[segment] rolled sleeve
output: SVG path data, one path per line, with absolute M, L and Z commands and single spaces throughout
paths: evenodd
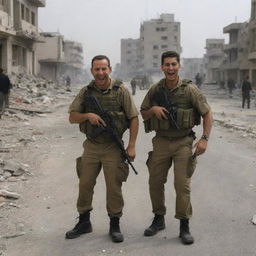
M 191 97 L 192 103 L 192 104 L 202 116 L 209 112 L 211 108 L 210 107 L 205 96 L 202 93 L 195 85 L 189 85 L 189 93 Z

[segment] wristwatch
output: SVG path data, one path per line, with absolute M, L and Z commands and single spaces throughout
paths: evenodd
M 202 135 L 201 139 L 203 139 L 207 141 L 209 140 L 209 136 L 205 135 Z

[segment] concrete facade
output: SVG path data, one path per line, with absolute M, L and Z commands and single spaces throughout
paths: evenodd
M 0 64 L 8 73 L 15 72 L 17 73 L 22 72 L 29 74 L 36 74 L 37 65 L 36 62 L 35 45 L 39 37 L 38 28 L 38 7 L 45 7 L 45 0 L 1 0 L 0 3 Z
M 73 82 L 81 82 L 81 80 L 85 79 L 84 75 L 83 58 L 83 49 L 82 44 L 72 41 L 64 40 L 64 36 L 57 32 L 46 32 L 40 34 L 40 40 L 37 44 L 36 52 L 39 65 L 38 66 L 38 74 L 46 79 L 52 80 L 58 83 L 64 83 L 65 77 L 69 76 Z
M 224 45 L 224 39 L 206 39 L 206 45 L 205 50 L 206 48 L 206 53 L 204 56 L 204 60 L 206 73 L 205 82 L 208 83 L 215 83 L 220 81 L 221 77 L 221 72 L 220 67 L 223 62 L 225 56 L 223 51 Z
M 37 43 L 36 52 L 38 62 L 38 66 L 37 72 L 38 74 L 46 79 L 51 80 L 57 82 L 61 82 L 61 81 L 63 74 L 63 67 L 65 63 L 64 44 L 64 37 L 59 33 L 41 33 L 40 36 L 40 41 L 41 42 Z
M 160 74 L 161 58 L 161 54 L 166 51 L 171 50 L 177 51 L 180 54 L 182 50 L 180 42 L 180 22 L 176 22 L 174 18 L 174 14 L 170 14 L 161 14 L 159 19 L 152 19 L 148 21 L 143 22 L 140 27 L 140 39 L 121 39 L 121 57 L 120 70 L 121 74 L 125 77 L 130 76 L 128 77 L 134 76 L 139 73 L 142 74 L 149 74 L 151 75 Z

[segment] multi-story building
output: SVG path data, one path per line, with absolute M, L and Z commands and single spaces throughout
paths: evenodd
M 166 51 L 171 50 L 177 51 L 180 54 L 182 50 L 180 42 L 180 22 L 176 22 L 174 19 L 174 14 L 161 14 L 159 19 L 153 19 L 146 21 L 141 24 L 140 31 L 140 38 L 142 41 L 142 66 L 143 70 L 147 73 L 153 74 L 157 74 L 160 72 L 161 60 L 161 54 Z
M 64 45 L 64 36 L 57 32 L 50 33 L 45 31 L 44 33 L 40 33 L 40 42 L 37 43 L 36 52 L 38 63 L 38 68 L 37 73 L 46 79 L 55 81 L 60 82 L 63 75 L 64 71 L 63 72 L 65 62 Z
M 65 73 L 70 76 L 71 80 L 77 82 L 81 82 L 85 80 L 85 75 L 86 77 L 84 65 L 83 51 L 83 47 L 81 43 L 73 41 L 68 40 L 64 40 L 64 50 L 65 58 L 64 73 Z
M 251 15 L 249 24 L 248 41 L 248 61 L 250 62 L 249 73 L 250 78 L 252 82 L 253 86 L 256 86 L 256 0 L 252 0 L 251 3 Z
M 204 56 L 204 60 L 206 72 L 206 83 L 214 83 L 218 82 L 222 79 L 221 77 L 222 75 L 220 67 L 223 62 L 225 56 L 223 51 L 224 43 L 224 39 L 206 39 L 206 45 L 205 50 L 206 48 L 206 53 Z
M 36 74 L 36 67 L 35 44 L 38 39 L 39 35 L 38 30 L 38 7 L 45 7 L 45 0 L 0 0 L 0 64 L 8 73 L 13 72 L 25 72 L 29 74 Z
M 224 71 L 224 80 L 231 78 L 238 84 L 242 83 L 243 78 L 248 72 L 249 67 L 249 63 L 247 59 L 248 54 L 247 49 L 248 27 L 248 23 L 246 22 L 244 23 L 233 23 L 223 28 L 223 32 L 229 34 L 229 43 L 224 45 L 224 50 L 226 57 L 223 63 L 222 68 Z
M 171 50 L 177 51 L 180 54 L 182 50 L 180 42 L 180 22 L 176 22 L 174 19 L 174 14 L 161 14 L 159 19 L 152 19 L 148 21 L 143 22 L 140 27 L 140 39 L 121 39 L 121 66 L 120 70 L 121 74 L 131 77 L 139 73 L 142 74 L 148 74 L 152 75 L 160 73 L 161 59 L 161 54 L 166 51 Z
M 57 32 L 45 32 L 40 34 L 40 42 L 37 43 L 37 57 L 39 64 L 38 74 L 39 74 L 45 78 L 61 83 L 63 83 L 66 77 L 69 76 L 72 82 L 80 82 L 85 79 L 85 75 L 83 65 L 83 49 L 82 44 L 72 41 L 64 40 L 64 36 Z
M 134 39 L 128 38 L 130 39 L 121 39 L 121 66 L 122 64 L 121 72 L 119 75 L 122 77 L 129 78 L 135 75 L 136 73 L 141 71 L 141 61 L 140 57 L 141 41 L 140 39 Z

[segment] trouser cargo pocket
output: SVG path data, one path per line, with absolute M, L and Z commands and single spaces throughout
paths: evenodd
M 195 170 L 197 162 L 197 160 L 196 156 L 192 155 L 189 159 L 187 170 L 187 177 L 190 178 L 191 178 Z
M 121 182 L 125 182 L 126 181 L 129 174 L 129 165 L 126 163 L 123 162 L 119 165 L 118 176 L 119 177 Z
M 76 160 L 76 170 L 78 178 L 80 178 L 81 173 L 82 169 L 82 157 L 78 157 Z

